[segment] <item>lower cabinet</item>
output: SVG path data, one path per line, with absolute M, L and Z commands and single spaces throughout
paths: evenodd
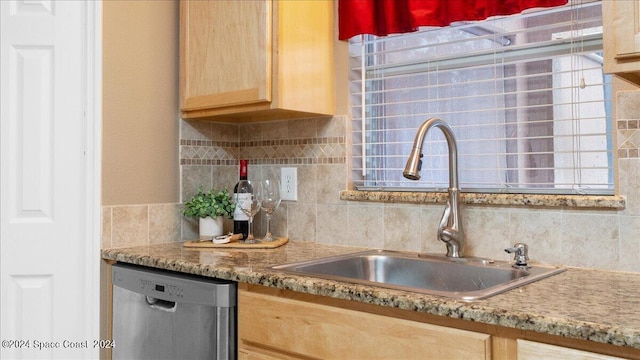
M 291 299 L 240 290 L 238 294 L 239 352 L 239 359 L 313 358 L 336 359 L 408 359 L 418 357 L 426 359 L 491 359 L 491 335 L 433 325 L 418 322 Z
M 540 359 L 551 360 L 606 360 L 623 359 L 625 358 L 604 355 L 586 351 L 573 349 L 552 345 L 524 340 L 517 340 L 517 344 L 518 348 L 517 353 L 518 355 L 517 360 L 536 360 Z
M 463 359 L 523 360 L 540 359 L 546 360 L 640 359 L 640 350 L 491 325 L 369 304 L 240 283 L 238 289 L 238 356 L 240 360 L 297 359 Z

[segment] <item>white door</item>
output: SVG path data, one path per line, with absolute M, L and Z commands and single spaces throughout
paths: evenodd
M 99 255 L 92 229 L 95 225 L 94 188 L 93 144 L 89 132 L 94 131 L 93 102 L 92 53 L 93 39 L 88 31 L 92 27 L 91 2 L 40 0 L 0 0 L 0 199 L 0 227 L 1 337 L 0 359 L 48 359 L 97 358 L 97 353 L 93 346 L 98 327 L 98 270 Z

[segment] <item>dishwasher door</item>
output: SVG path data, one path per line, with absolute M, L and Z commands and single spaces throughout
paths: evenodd
M 116 264 L 112 266 L 113 292 L 113 334 L 114 346 L 112 354 L 114 360 L 125 359 L 148 360 L 163 359 L 210 359 L 223 360 L 236 358 L 236 316 L 237 288 L 234 282 L 186 275 L 178 273 L 124 264 Z

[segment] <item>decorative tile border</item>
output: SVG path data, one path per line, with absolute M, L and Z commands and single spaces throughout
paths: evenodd
M 237 147 L 237 142 L 223 141 L 200 140 L 194 140 L 182 139 L 181 138 L 180 143 L 181 146 L 185 145 L 192 146 L 207 146 L 212 147 L 210 146 L 221 147 Z
M 253 141 L 241 141 L 237 142 L 181 139 L 180 144 L 180 165 L 236 165 L 239 159 L 248 159 L 251 164 L 264 165 L 275 164 L 346 164 L 346 150 L 345 137 L 327 137 Z
M 617 152 L 618 158 L 640 158 L 640 119 L 638 118 L 640 114 L 640 92 L 636 90 L 630 91 L 618 91 L 615 98 L 616 106 L 617 145 Z
M 640 120 L 635 119 L 631 120 L 627 119 L 622 119 L 617 121 L 618 135 L 619 136 L 618 143 L 619 143 L 618 150 L 618 158 L 640 158 Z
M 640 151 L 637 149 L 619 149 L 618 152 L 618 158 L 622 159 L 623 158 L 640 158 Z
M 234 165 L 232 166 L 238 165 L 238 160 L 225 160 L 203 159 L 180 159 L 180 165 L 206 165 L 215 166 Z
M 640 120 L 626 120 L 622 119 L 617 121 L 619 130 L 628 129 L 640 129 Z
M 244 147 L 267 146 L 289 146 L 308 145 L 331 144 L 342 143 L 343 145 L 345 141 L 345 137 L 324 137 L 322 138 L 308 138 L 286 139 L 272 140 L 250 141 L 242 141 L 237 143 L 237 147 Z

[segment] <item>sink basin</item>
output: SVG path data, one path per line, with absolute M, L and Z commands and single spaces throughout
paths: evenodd
M 438 255 L 432 255 L 386 250 L 372 250 L 363 252 L 336 256 L 297 263 L 278 265 L 270 268 L 286 273 L 382 287 L 454 298 L 467 301 L 482 299 L 550 276 L 562 272 L 565 268 L 542 266 L 533 266 L 528 269 L 515 269 L 507 262 L 476 258 L 462 258 L 456 259 Z

